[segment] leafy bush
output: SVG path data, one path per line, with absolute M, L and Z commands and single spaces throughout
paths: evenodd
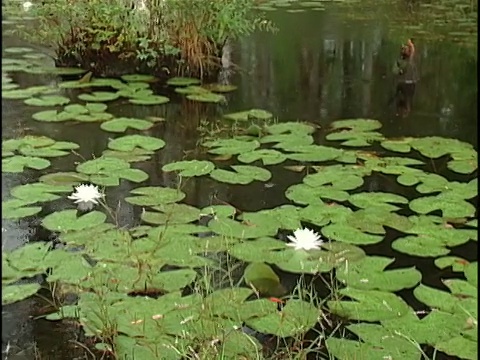
M 272 25 L 253 11 L 254 0 L 218 0 L 202 1 L 180 0 L 137 0 L 133 1 L 119 0 L 50 0 L 38 5 L 34 11 L 38 19 L 39 25 L 26 27 L 22 30 L 23 35 L 45 44 L 56 46 L 57 66 L 80 66 L 90 69 L 97 75 L 105 75 L 112 72 L 112 64 L 120 74 L 132 69 L 133 64 L 138 71 L 145 72 L 160 71 L 169 75 L 184 74 L 203 76 L 212 70 L 218 62 L 223 46 L 228 38 L 233 39 L 250 34 L 257 29 L 272 30 Z M 124 62 L 123 68 L 117 66 Z

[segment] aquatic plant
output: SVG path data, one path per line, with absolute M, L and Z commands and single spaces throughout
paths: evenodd
M 467 167 L 449 167 L 465 176 L 476 172 L 476 153 L 471 145 L 455 140 L 435 137 L 388 139 L 379 133 L 380 122 L 369 119 L 347 119 L 334 122 L 326 138 L 342 142 L 343 146 L 311 144 L 312 125 L 299 122 L 265 123 L 257 136 L 241 136 L 202 143 L 204 147 L 215 154 L 238 155 L 259 164 L 267 150 L 283 155 L 282 160 L 298 158 L 312 170 L 299 184 L 292 185 L 285 191 L 290 204 L 254 212 L 242 212 L 229 205 L 213 205 L 203 210 L 180 202 L 186 197 L 181 187 L 143 186 L 133 189 L 124 201 L 142 208 L 142 225 L 128 229 L 118 227 L 114 212 L 93 210 L 81 214 L 74 209 L 59 210 L 43 217 L 42 226 L 57 234 L 61 248 L 50 242 L 31 243 L 2 255 L 3 304 L 19 301 L 36 293 L 43 284 L 17 282 L 38 274 L 46 274 L 46 284 L 57 284 L 57 292 L 75 292 L 79 299 L 74 303 L 66 303 L 45 318 L 53 321 L 68 318 L 78 319 L 87 335 L 101 339 L 96 348 L 126 357 L 179 359 L 186 356 L 267 357 L 259 333 L 285 340 L 284 347 L 291 355 L 314 351 L 307 343 L 298 342 L 317 327 L 321 318 L 335 314 L 344 319 L 343 328 L 357 335 L 358 340 L 325 328 L 321 334 L 325 341 L 316 351 L 342 359 L 383 357 L 418 359 L 425 355 L 420 345 L 428 345 L 444 353 L 466 359 L 475 359 L 477 320 L 477 263 L 460 259 L 462 266 L 449 255 L 452 248 L 476 239 L 476 211 L 469 201 L 477 195 L 477 179 L 458 182 L 428 171 L 423 159 L 447 158 L 449 163 L 471 159 Z M 118 185 L 119 178 L 140 182 L 149 176 L 122 159 L 106 152 L 102 157 L 81 162 L 74 172 L 43 175 L 38 182 L 12 188 L 10 200 L 2 202 L 3 218 L 14 219 L 31 216 L 40 212 L 44 203 L 56 200 L 76 186 L 78 201 L 90 202 L 102 198 L 97 186 L 111 187 Z M 448 290 L 435 289 L 422 282 L 422 273 L 416 267 L 390 268 L 394 258 L 367 255 L 361 246 L 381 243 L 392 236 L 390 228 L 399 233 L 391 245 L 397 252 L 434 259 L 438 266 L 450 266 L 465 274 L 466 279 L 443 279 Z M 230 171 L 221 160 L 176 161 L 163 166 L 164 171 L 177 172 L 181 180 L 191 177 L 210 177 L 220 182 L 243 184 L 271 179 L 271 171 L 259 166 L 232 165 Z M 3 141 L 4 161 L 8 163 L 32 145 L 37 149 L 39 158 L 57 142 L 50 138 L 28 136 Z M 148 155 L 166 145 L 161 139 L 136 134 L 123 136 L 110 141 L 109 148 L 118 153 L 142 149 Z M 417 197 L 411 199 L 386 191 L 359 191 L 376 172 L 391 177 L 402 185 L 416 188 Z M 323 302 L 304 284 L 305 276 L 321 277 L 329 273 L 334 282 L 330 296 Z M 413 288 L 413 295 L 430 310 L 423 319 L 396 292 Z M 287 289 L 278 276 L 278 269 L 300 276 L 295 290 Z M 210 281 L 209 276 L 220 269 L 229 280 L 227 284 Z M 238 277 L 230 270 L 234 261 L 248 264 Z M 386 150 L 374 152 L 367 150 L 376 143 Z M 276 150 L 261 147 L 272 143 Z M 297 339 L 294 345 L 288 343 L 287 338 Z M 89 190 L 85 196 L 77 193 L 83 189 Z M 294 230 L 294 236 L 281 234 Z
M 213 2 L 178 0 L 151 0 L 126 2 L 119 0 L 106 2 L 96 1 L 85 1 L 53 0 L 36 4 L 29 10 L 29 15 L 35 15 L 38 26 L 32 27 L 20 26 L 19 33 L 31 40 L 35 40 L 42 44 L 55 46 L 56 52 L 56 63 L 60 66 L 80 67 L 91 71 L 98 76 L 118 76 L 135 72 L 151 73 L 161 77 L 167 77 L 186 74 L 202 78 L 216 69 L 219 64 L 223 46 L 228 39 L 233 39 L 250 34 L 257 29 L 271 29 L 272 25 L 259 14 L 253 11 L 254 0 L 221 0 Z

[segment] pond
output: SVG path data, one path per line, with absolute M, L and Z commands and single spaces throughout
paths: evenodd
M 37 293 L 36 283 L 44 286 L 37 296 L 28 297 L 13 291 L 2 312 L 2 349 L 5 359 L 77 359 L 101 357 L 92 353 L 95 342 L 130 359 L 204 358 L 208 359 L 307 358 L 370 359 L 428 359 L 476 358 L 477 320 L 477 209 L 477 57 L 457 41 L 415 36 L 416 59 L 420 80 L 400 103 L 392 70 L 402 45 L 382 17 L 353 17 L 345 8 L 328 7 L 297 12 L 286 6 L 267 13 L 278 29 L 276 33 L 259 33 L 229 44 L 222 61 L 236 67 L 220 71 L 218 83 L 231 86 L 223 101 L 214 103 L 190 100 L 176 86 L 150 85 L 169 102 L 151 105 L 133 104 L 126 93 L 151 87 L 140 77 L 100 84 L 89 83 L 80 89 L 60 85 L 78 83 L 79 75 L 62 76 L 35 70 L 53 66 L 47 49 L 12 36 L 3 36 L 2 78 L 2 214 L 2 273 L 2 284 L 35 284 L 26 292 Z M 105 204 L 77 218 L 75 206 L 67 197 L 80 182 L 98 184 L 105 193 Z M 323 236 L 322 250 L 300 251 L 284 245 L 298 227 L 308 227 Z M 65 314 L 80 312 L 87 338 L 76 323 L 54 312 L 64 305 Z M 95 289 L 98 296 L 81 296 L 78 309 L 70 289 L 78 285 L 85 291 Z M 116 329 L 106 332 L 108 315 L 96 314 L 108 308 Z M 209 316 L 196 312 L 201 304 L 213 305 Z M 148 335 L 165 316 L 156 339 Z M 16 89 L 30 89 L 26 96 L 12 94 Z M 166 164 L 195 159 L 202 162 L 181 163 L 164 168 Z M 177 327 L 189 322 L 188 331 Z M 51 241 L 56 250 L 46 250 Z M 194 341 L 181 332 L 189 331 Z M 9 252 L 29 248 L 23 253 Z

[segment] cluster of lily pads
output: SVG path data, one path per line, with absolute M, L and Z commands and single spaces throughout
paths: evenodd
M 223 156 L 200 160 L 183 160 L 164 165 L 162 171 L 173 171 L 185 178 L 208 176 L 220 182 L 246 185 L 255 181 L 271 181 L 271 167 L 290 161 L 286 168 L 295 171 L 310 170 L 301 183 L 292 185 L 284 192 L 290 203 L 275 208 L 240 213 L 231 205 L 216 205 L 201 209 L 181 203 L 186 194 L 179 189 L 158 186 L 136 187 L 124 201 L 142 208 L 142 225 L 129 229 L 122 229 L 107 221 L 107 214 L 97 210 L 80 215 L 75 208 L 58 211 L 43 217 L 42 226 L 57 234 L 61 248 L 54 248 L 51 243 L 32 243 L 5 254 L 2 259 L 3 304 L 11 303 L 35 294 L 41 284 L 16 284 L 19 280 L 46 273 L 46 283 L 59 283 L 78 294 L 78 303 L 65 305 L 46 318 L 53 320 L 72 317 L 81 323 L 87 335 L 110 340 L 96 346 L 128 357 L 178 359 L 194 352 L 201 357 L 222 355 L 234 358 L 262 358 L 262 347 L 258 339 L 242 331 L 242 326 L 283 338 L 303 335 L 315 326 L 322 312 L 329 311 L 352 321 L 347 327 L 359 340 L 331 336 L 325 341 L 329 353 L 340 359 L 386 357 L 418 360 L 422 355 L 421 347 L 411 344 L 427 344 L 450 355 L 468 359 L 476 357 L 477 335 L 477 264 L 450 255 L 451 248 L 477 239 L 476 208 L 468 201 L 477 196 L 477 178 L 464 182 L 451 181 L 440 175 L 426 171 L 425 159 L 447 158 L 447 168 L 462 175 L 475 173 L 477 165 L 477 153 L 471 145 L 456 140 L 436 137 L 387 139 L 379 132 L 380 122 L 368 119 L 334 121 L 325 141 L 340 141 L 342 146 L 314 144 L 315 126 L 301 122 L 265 123 L 256 136 L 243 135 L 206 141 L 202 144 L 207 153 Z M 134 167 L 135 163 L 146 160 L 166 144 L 162 139 L 136 134 L 113 139 L 102 157 L 80 163 L 74 172 L 46 173 L 37 182 L 18 186 L 11 190 L 12 199 L 2 202 L 2 218 L 17 219 L 39 213 L 44 203 L 64 197 L 79 183 L 90 183 L 105 187 L 118 186 L 121 179 L 140 183 L 148 178 L 148 174 Z M 269 266 L 297 274 L 315 274 L 333 271 L 342 288 L 338 292 L 342 299 L 328 301 L 324 309 L 304 299 L 288 296 L 280 310 L 273 301 L 254 295 L 281 288 L 280 280 Z M 393 248 L 402 253 L 434 259 L 439 269 L 451 266 L 467 278 L 442 280 L 448 291 L 433 288 L 421 283 L 422 275 L 416 268 L 386 269 L 395 259 L 381 256 L 367 256 L 361 246 L 383 242 L 389 229 L 395 229 L 401 234 L 392 243 Z M 56 141 L 48 137 L 30 135 L 2 142 L 3 171 L 22 171 L 21 165 L 35 158 L 34 169 L 46 169 L 49 165 L 48 157 L 66 155 L 76 144 Z M 220 266 L 213 255 L 223 253 L 248 264 L 244 274 L 245 285 L 218 289 L 207 294 L 197 293 L 181 296 L 201 276 L 199 270 Z M 328 241 L 319 249 L 308 251 L 291 249 L 278 235 L 285 231 L 292 231 L 305 225 L 318 229 Z M 413 199 L 385 191 L 360 191 L 369 177 L 377 173 L 395 178 L 399 185 L 414 187 L 419 195 Z M 431 309 L 423 319 L 395 292 L 412 288 L 415 297 Z M 224 165 L 225 154 L 238 160 L 236 165 Z M 249 110 L 233 118 L 249 120 Z M 365 150 L 375 144 L 381 145 L 376 152 Z M 133 295 L 155 293 L 158 298 Z M 408 208 L 412 215 L 401 215 Z M 406 157 L 414 151 L 419 155 Z
M 71 155 L 80 145 L 39 135 L 25 135 L 2 141 L 2 174 L 39 170 L 36 181 L 11 188 L 9 199 L 2 202 L 2 219 L 11 221 L 39 215 L 49 202 L 65 200 L 66 209 L 41 216 L 41 226 L 59 236 L 54 242 L 33 242 L 2 255 L 2 304 L 10 304 L 34 295 L 46 284 L 56 284 L 62 291 L 77 293 L 77 301 L 65 304 L 46 318 L 53 321 L 71 317 L 81 324 L 87 336 L 103 339 L 95 347 L 130 359 L 232 358 L 260 359 L 266 357 L 259 339 L 245 329 L 282 338 L 303 337 L 331 312 L 346 320 L 349 336 L 328 335 L 320 349 L 339 359 L 421 359 L 424 344 L 449 355 L 465 359 L 477 359 L 477 262 L 455 256 L 452 249 L 477 240 L 477 212 L 471 201 L 478 196 L 476 172 L 479 155 L 472 145 L 457 140 L 437 137 L 389 139 L 380 132 L 381 122 L 371 119 L 347 119 L 333 122 L 325 135 L 312 124 L 300 122 L 272 122 L 272 114 L 259 108 L 224 115 L 226 119 L 252 130 L 240 135 L 203 139 L 204 157 L 163 164 L 162 171 L 176 173 L 181 178 L 212 179 L 220 183 L 246 186 L 255 182 L 274 182 L 277 166 L 304 176 L 301 181 L 286 188 L 284 205 L 250 212 L 225 204 L 200 208 L 181 202 L 187 197 L 183 189 L 142 184 L 150 175 L 137 167 L 166 146 L 164 139 L 140 133 L 155 125 L 152 119 L 116 118 L 104 103 L 126 97 L 131 104 L 166 104 L 169 99 L 150 90 L 151 77 L 132 75 L 117 79 L 93 79 L 89 77 L 48 86 L 19 89 L 8 74 L 2 74 L 2 97 L 34 106 L 57 107 L 33 114 L 35 121 L 98 122 L 104 131 L 129 134 L 110 139 L 102 155 L 60 172 L 50 171 L 52 158 Z M 78 184 L 94 184 L 108 192 L 123 181 L 139 184 L 122 200 L 141 209 L 141 225 L 121 229 L 102 207 L 83 213 L 66 199 Z M 385 243 L 400 255 L 431 259 L 439 269 L 451 268 L 457 278 L 442 279 L 444 290 L 427 286 L 418 268 L 392 268 L 394 257 L 368 255 L 365 246 Z M 323 305 L 286 290 L 276 270 L 304 276 L 331 273 L 340 290 Z M 191 100 L 216 102 L 224 99 L 221 93 L 234 88 L 215 85 L 201 85 L 197 79 L 173 78 L 167 84 Z M 205 272 L 221 267 L 224 254 L 246 266 L 239 285 L 212 284 L 208 289 L 196 289 L 205 279 Z M 306 226 L 319 232 L 325 240 L 319 249 L 306 250 L 289 247 L 283 235 Z M 429 310 L 423 317 L 397 293 L 412 288 L 414 297 Z M 84 104 L 74 104 L 59 91 L 75 87 L 86 91 L 77 97 Z M 378 175 L 392 181 L 394 192 L 384 186 L 366 187 Z M 23 281 L 44 274 L 45 284 Z M 432 172 L 432 162 L 442 168 L 442 173 Z M 267 296 L 281 297 L 280 304 Z

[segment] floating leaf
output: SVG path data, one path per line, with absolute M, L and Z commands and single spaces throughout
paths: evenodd
M 241 184 L 243 185 L 248 184 L 256 180 L 261 181 L 267 181 L 271 178 L 271 174 L 268 170 L 258 167 L 254 166 L 242 165 L 234 165 L 230 167 L 235 171 L 231 171 L 222 169 L 214 169 L 210 174 L 211 177 L 217 181 L 232 184 Z
M 175 171 L 179 171 L 179 175 L 185 177 L 201 176 L 209 174 L 216 167 L 212 162 L 208 161 L 190 160 L 192 161 L 180 161 L 164 165 L 162 168 L 163 171 L 168 172 Z
M 373 207 L 380 209 L 386 212 L 396 211 L 400 208 L 389 203 L 393 203 L 408 204 L 408 200 L 402 196 L 396 194 L 380 192 L 369 192 L 367 193 L 363 193 L 353 194 L 349 197 L 348 201 L 353 205 L 359 208 L 367 209 L 371 209 Z
M 42 225 L 49 230 L 59 232 L 78 231 L 83 230 L 97 226 L 103 223 L 106 219 L 106 215 L 98 211 L 92 211 L 86 214 L 77 217 L 77 210 L 64 210 L 62 211 L 58 211 L 46 216 L 42 221 Z
M 131 151 L 127 151 L 105 150 L 102 152 L 102 156 L 107 157 L 112 157 L 129 162 L 141 162 L 146 161 L 150 159 L 153 152 L 149 150 L 145 150 L 140 148 L 135 148 Z
M 119 94 L 111 92 L 95 91 L 94 92 L 81 94 L 77 97 L 81 100 L 83 100 L 89 102 L 103 102 L 115 100 L 119 97 Z
M 177 202 L 183 199 L 185 195 L 182 191 L 175 189 L 163 187 L 142 187 L 131 190 L 131 193 L 139 196 L 127 197 L 126 196 L 125 201 L 135 205 L 146 206 L 156 206 L 168 204 Z
M 74 172 L 60 172 L 56 173 L 52 173 L 44 175 L 39 178 L 39 181 L 46 184 L 56 186 L 60 185 L 69 186 L 74 186 L 88 181 L 89 177 L 83 174 Z
M 407 288 L 412 288 L 420 282 L 422 276 L 420 272 L 413 268 L 408 268 L 389 270 L 384 269 L 396 259 L 376 256 L 369 256 L 359 261 L 352 263 L 347 263 L 338 269 L 336 273 L 338 279 L 350 288 L 354 288 L 362 290 L 378 290 L 391 292 L 395 292 Z
M 423 155 L 427 157 L 435 159 L 448 154 L 452 152 L 461 152 L 467 150 L 473 149 L 472 145 L 455 139 L 444 138 L 435 136 L 430 137 L 414 138 L 410 142 L 411 147 L 418 151 Z
M 121 76 L 121 79 L 127 82 L 153 82 L 157 80 L 154 76 L 141 74 L 129 74 Z
M 264 110 L 258 109 L 253 109 L 249 110 L 240 112 L 232 113 L 224 115 L 225 118 L 228 119 L 236 121 L 246 121 L 254 119 L 265 120 L 271 119 L 274 115 L 269 112 Z
M 35 294 L 40 290 L 41 286 L 35 282 L 34 284 L 14 285 L 2 286 L 2 305 L 11 304 L 25 299 Z
M 414 199 L 409 204 L 410 209 L 419 214 L 427 214 L 437 210 L 442 211 L 443 216 L 447 218 L 452 218 L 473 217 L 476 211 L 475 207 L 467 201 L 461 199 L 454 195 L 442 194 L 434 196 L 430 196 Z
M 347 243 L 361 245 L 375 244 L 380 242 L 383 240 L 383 236 L 375 235 L 366 233 L 359 230 L 351 226 L 347 223 L 337 223 L 331 224 L 326 226 L 321 229 L 322 234 L 328 238 L 334 240 Z
M 351 340 L 344 338 L 329 337 L 326 341 L 328 352 L 340 360 L 348 360 L 352 359 L 363 360 L 377 359 L 381 360 L 390 358 L 395 359 L 407 359 L 416 360 L 421 358 L 421 349 L 415 346 L 411 343 L 410 339 L 403 337 L 403 334 L 395 333 L 395 331 L 387 329 L 383 326 L 374 324 L 361 323 L 347 326 L 348 329 L 359 336 L 361 340 Z
M 30 184 L 21 185 L 14 187 L 11 191 L 12 196 L 25 201 L 39 202 L 52 201 L 60 198 L 60 196 L 52 193 L 63 192 L 69 192 L 72 190 L 70 186 L 54 186 L 42 183 L 28 183 Z
M 165 146 L 165 142 L 161 139 L 149 136 L 137 135 L 129 135 L 118 138 L 109 141 L 108 146 L 111 150 L 126 151 L 132 151 L 136 148 L 141 148 L 147 150 L 154 151 L 162 148 Z
M 349 129 L 355 132 L 361 132 L 374 130 L 378 129 L 382 127 L 382 123 L 378 120 L 366 119 L 348 119 L 344 120 L 338 120 L 331 123 L 330 125 L 332 129 Z
M 171 204 L 159 205 L 152 207 L 155 212 L 151 211 L 144 211 L 141 216 L 141 218 L 144 222 L 161 225 L 168 224 L 168 225 L 175 224 L 182 224 L 192 222 L 199 220 L 200 216 L 200 210 L 194 207 L 185 204 L 181 204 L 169 203 Z
M 2 159 L 2 172 L 9 173 L 19 173 L 24 172 L 25 168 L 29 168 L 37 170 L 42 170 L 50 166 L 50 161 L 38 157 L 26 156 L 14 156 Z
M 281 122 L 279 123 L 269 125 L 264 129 L 270 134 L 283 134 L 287 133 L 306 134 L 311 134 L 315 132 L 315 127 L 311 124 L 299 122 Z
M 56 110 L 45 110 L 47 111 L 42 111 L 32 114 L 32 118 L 38 121 L 51 122 L 61 122 L 71 120 L 74 118 L 74 114 L 66 112 L 65 111 L 59 112 Z
M 119 118 L 116 118 L 102 123 L 100 126 L 103 130 L 114 132 L 120 132 L 118 133 L 125 132 L 129 128 L 140 130 L 146 130 L 152 127 L 153 123 L 149 121 L 140 119 L 132 118 L 128 118 L 123 117 Z
M 265 296 L 270 296 L 279 297 L 285 295 L 286 289 L 282 285 L 278 276 L 271 268 L 271 267 L 264 263 L 251 263 L 245 268 L 244 273 L 245 282 L 251 286 L 257 291 L 261 294 Z
M 214 103 L 225 102 L 226 100 L 225 96 L 224 96 L 220 94 L 216 94 L 212 92 L 203 92 L 201 93 L 193 94 L 189 94 L 186 96 L 189 100 L 201 102 L 210 102 Z
M 167 103 L 171 100 L 170 99 L 164 96 L 156 95 L 150 95 L 146 96 L 141 96 L 143 97 L 137 96 L 128 100 L 128 101 L 133 104 L 140 105 L 158 105 Z
M 243 153 L 238 156 L 238 160 L 244 163 L 251 163 L 260 159 L 264 165 L 271 165 L 278 164 L 283 162 L 288 158 L 283 154 L 275 150 L 271 149 L 261 149 Z
M 241 154 L 247 152 L 252 151 L 256 149 L 260 146 L 259 142 L 250 138 L 234 138 L 232 139 L 220 139 L 203 143 L 202 146 L 212 148 L 207 151 L 210 153 L 223 155 L 225 154 L 232 155 Z
M 444 269 L 448 267 L 452 267 L 452 271 L 459 272 L 463 272 L 465 268 L 469 263 L 468 261 L 462 258 L 454 256 L 446 256 L 435 259 L 434 262 L 437 267 L 441 269 Z
M 310 329 L 314 326 L 320 313 L 320 310 L 310 303 L 302 300 L 293 299 L 288 301 L 287 303 L 279 313 L 270 314 L 263 317 L 248 319 L 245 323 L 253 329 L 261 333 L 274 335 L 280 337 L 288 337 L 306 333 Z
M 336 300 L 327 302 L 328 308 L 335 314 L 350 320 L 372 321 L 380 321 L 398 318 L 404 316 L 408 313 L 412 312 L 412 310 L 403 299 L 396 295 L 389 292 L 370 290 L 359 290 L 347 287 L 339 290 L 339 294 L 347 296 L 355 301 L 350 301 Z
M 38 213 L 42 210 L 42 206 L 27 206 L 36 202 L 34 201 L 15 199 L 4 201 L 2 203 L 2 219 L 18 219 L 34 215 Z
M 315 204 L 323 202 L 321 199 L 329 199 L 337 201 L 344 201 L 348 199 L 349 195 L 346 191 L 340 190 L 330 185 L 328 185 L 317 187 L 312 187 L 308 185 L 304 184 L 296 184 L 291 186 L 286 190 L 285 195 L 287 198 L 299 204 Z
M 46 96 L 41 96 L 37 98 L 32 98 L 24 100 L 24 103 L 28 105 L 37 106 L 55 106 L 68 104 L 70 101 L 70 99 L 66 97 L 62 96 L 54 95 L 44 95 Z
M 174 77 L 167 80 L 167 84 L 171 86 L 183 86 L 196 85 L 201 83 L 200 79 L 188 77 Z

